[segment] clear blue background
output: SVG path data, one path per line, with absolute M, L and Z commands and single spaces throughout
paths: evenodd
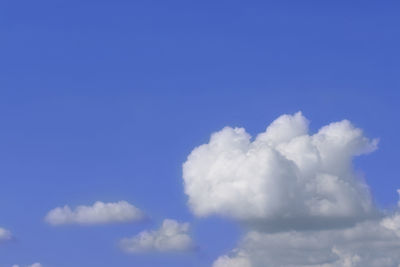
M 209 266 L 215 258 L 233 248 L 241 233 L 238 225 L 222 218 L 195 219 L 187 208 L 182 186 L 181 165 L 194 147 L 208 141 L 209 134 L 227 125 L 244 127 L 254 136 L 278 116 L 300 110 L 311 120 L 313 131 L 330 122 L 346 118 L 365 130 L 367 136 L 380 138 L 380 149 L 374 153 L 357 159 L 355 163 L 358 170 L 364 174 L 378 205 L 385 208 L 394 206 L 397 200 L 396 189 L 400 187 L 398 172 L 400 90 L 400 3 L 396 1 L 86 1 L 35 1 L 1 0 L 0 9 L 0 226 L 10 229 L 17 237 L 13 242 L 0 245 L 0 267 L 8 267 L 16 263 L 23 265 L 39 261 L 46 267 Z M 150 222 L 89 227 L 69 226 L 55 228 L 44 224 L 43 217 L 50 209 L 62 205 L 92 204 L 95 200 L 110 201 L 127 200 L 145 211 L 151 218 Z M 192 223 L 193 236 L 199 247 L 198 251 L 185 254 L 126 255 L 117 248 L 119 238 L 136 235 L 140 230 L 157 228 L 164 217 Z

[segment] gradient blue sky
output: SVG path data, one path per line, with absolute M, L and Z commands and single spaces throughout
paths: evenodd
M 0 245 L 0 267 L 29 264 L 38 261 L 47 267 L 172 266 L 208 266 L 220 255 L 235 247 L 241 233 L 237 223 L 221 218 L 196 219 L 189 211 L 183 191 L 181 165 L 194 147 L 207 142 L 209 135 L 227 125 L 245 127 L 253 136 L 263 130 L 276 116 L 301 110 L 310 120 L 313 131 L 330 122 L 346 118 L 365 131 L 367 136 L 380 138 L 379 150 L 370 155 L 357 158 L 355 167 L 364 174 L 378 205 L 385 208 L 395 205 L 400 181 L 398 177 L 400 74 L 400 3 L 392 1 L 246 1 L 34 1 L 2 0 L 0 7 L 0 226 L 10 229 L 16 237 L 15 241 Z M 79 226 L 50 227 L 42 219 L 50 209 L 66 204 L 72 205 L 91 204 L 96 200 L 111 201 L 126 200 L 145 211 L 152 218 L 146 222 L 85 227 Z M 199 247 L 199 251 L 180 254 L 160 254 L 126 255 L 117 248 L 119 238 L 134 235 L 142 230 L 156 228 L 165 217 L 192 223 L 193 237 Z

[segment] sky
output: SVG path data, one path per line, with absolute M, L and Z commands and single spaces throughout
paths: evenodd
M 400 186 L 398 170 L 400 95 L 400 30 L 399 3 L 395 1 L 168 1 L 36 1 L 2 0 L 0 7 L 0 267 L 33 267 L 232 266 L 398 266 L 400 262 L 400 221 L 397 190 Z M 303 249 L 308 249 L 308 257 L 298 255 Z M 377 253 L 367 257 L 364 252 L 373 250 Z M 373 233 L 366 242 L 363 233 Z M 322 240 L 318 249 L 315 240 Z

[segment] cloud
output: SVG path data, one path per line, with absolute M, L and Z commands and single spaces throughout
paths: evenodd
M 225 255 L 220 257 L 214 262 L 213 267 L 250 267 L 252 266 L 250 260 L 246 257 L 248 256 L 241 255 L 237 255 L 234 257 L 229 257 Z
M 162 224 L 161 228 L 157 230 L 153 231 L 144 231 L 135 236 L 131 238 L 125 238 L 120 241 L 120 246 L 125 252 L 130 253 L 146 252 L 155 251 L 163 252 L 178 251 L 185 251 L 193 249 L 194 247 L 192 240 L 188 233 L 189 231 L 189 223 L 180 223 L 174 220 L 169 219 L 165 219 Z
M 97 224 L 115 223 L 137 221 L 143 219 L 144 215 L 142 211 L 125 201 L 121 201 L 113 203 L 105 203 L 98 201 L 91 206 L 79 206 L 72 210 L 69 206 L 59 207 L 49 211 L 45 218 L 45 221 L 52 225 L 75 224 L 92 225 Z
M 187 203 L 195 216 L 223 215 L 240 221 L 249 231 L 240 241 L 237 248 L 215 260 L 213 267 L 261 267 L 266 266 L 289 267 L 297 266 L 318 267 L 400 267 L 400 212 L 387 213 L 376 208 L 372 201 L 368 186 L 355 173 L 352 161 L 354 157 L 372 152 L 377 148 L 378 140 L 365 137 L 362 130 L 357 128 L 347 120 L 331 123 L 321 128 L 314 134 L 309 133 L 308 120 L 299 112 L 292 115 L 282 115 L 268 126 L 265 131 L 253 138 L 242 128 L 227 127 L 211 135 L 209 142 L 193 149 L 183 166 L 184 189 L 189 198 Z
M 308 120 L 299 112 L 293 115 L 283 115 L 271 123 L 266 130 L 253 139 L 244 129 L 227 127 L 211 135 L 209 142 L 196 148 L 191 152 L 183 166 L 184 189 L 189 198 L 188 205 L 196 216 L 219 214 L 271 229 L 275 228 L 300 229 L 328 228 L 352 224 L 376 216 L 377 212 L 372 202 L 368 187 L 354 172 L 351 160 L 356 156 L 369 153 L 376 149 L 378 141 L 369 139 L 364 136 L 362 130 L 355 127 L 347 120 L 332 123 L 323 127 L 316 134 L 309 134 Z
M 26 267 L 41 267 L 43 266 L 39 263 L 35 263 L 31 265 L 27 265 Z M 14 265 L 11 267 L 21 267 L 18 265 Z
M 12 239 L 12 234 L 9 230 L 2 228 L 0 228 L 0 242 L 10 240 Z
M 381 225 L 395 232 L 400 239 L 400 213 L 395 213 L 394 215 L 388 216 L 381 221 Z M 400 200 L 399 199 L 398 205 L 399 209 L 400 207 Z M 397 191 L 399 195 L 400 196 L 400 190 L 397 190 Z
M 271 266 L 285 267 L 294 266 L 348 267 L 397 267 L 400 263 L 400 238 L 394 233 L 392 229 L 388 228 L 378 220 L 372 220 L 359 223 L 352 227 L 341 229 L 306 231 L 289 231 L 273 233 L 265 233 L 254 231 L 247 234 L 241 242 L 238 248 L 233 251 L 230 256 L 226 255 L 222 256 L 214 262 L 213 267 L 236 266 L 245 267 L 250 266 L 254 267 Z

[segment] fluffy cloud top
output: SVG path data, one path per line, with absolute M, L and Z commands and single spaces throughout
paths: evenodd
M 329 124 L 321 128 L 317 133 L 310 135 L 308 128 L 309 121 L 299 112 L 293 115 L 283 115 L 270 124 L 265 131 L 261 133 L 254 139 L 242 128 L 227 127 L 211 135 L 209 142 L 194 149 L 183 166 L 183 175 L 185 192 L 189 198 L 189 206 L 196 215 L 201 216 L 220 214 L 246 221 L 259 221 L 279 225 L 285 225 L 291 229 L 305 227 L 310 224 L 326 226 L 330 223 L 353 222 L 372 217 L 375 213 L 368 188 L 354 173 L 352 165 L 353 157 L 374 151 L 377 146 L 377 140 L 370 140 L 364 136 L 362 131 L 346 120 Z
M 69 206 L 59 207 L 49 211 L 45 218 L 45 221 L 52 225 L 73 224 L 83 224 L 87 225 L 96 224 L 102 224 L 118 222 L 125 222 L 136 221 L 144 218 L 143 212 L 126 201 L 121 201 L 114 203 L 104 203 L 99 201 L 90 206 L 79 206 L 72 210 Z
M 146 252 L 155 251 L 165 252 L 172 251 L 184 251 L 192 249 L 194 246 L 191 238 L 188 233 L 189 229 L 189 223 L 178 223 L 177 221 L 169 219 L 165 219 L 162 224 L 161 228 L 155 231 L 144 231 L 135 236 L 131 238 L 126 238 L 120 241 L 120 245 L 122 249 L 126 252 L 131 253 Z
M 394 232 L 379 221 L 366 221 L 349 228 L 317 231 L 291 231 L 275 233 L 271 233 L 249 232 L 241 242 L 239 248 L 235 249 L 230 256 L 222 256 L 214 262 L 214 267 L 226 267 L 231 266 L 250 267 L 277 266 L 281 267 L 298 266 L 343 267 L 396 267 L 400 265 L 400 238 Z
M 10 231 L 3 228 L 0 228 L 0 242 L 2 241 L 6 241 L 12 239 L 12 235 Z

